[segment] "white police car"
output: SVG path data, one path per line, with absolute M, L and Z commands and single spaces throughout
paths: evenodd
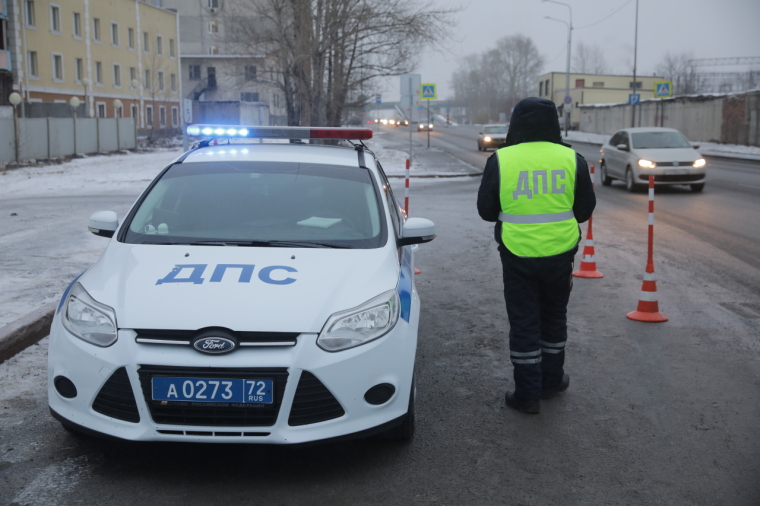
M 69 430 L 130 440 L 290 444 L 383 432 L 398 439 L 411 439 L 414 428 L 414 370 L 420 303 L 414 285 L 413 245 L 434 239 L 434 223 L 420 218 L 406 219 L 376 158 L 360 143 L 352 146 L 314 145 L 292 140 L 312 138 L 359 140 L 371 138 L 371 130 L 316 128 L 190 126 L 190 135 L 291 139 L 291 143 L 213 144 L 205 141 L 173 162 L 151 183 L 120 224 L 115 213 L 106 210 L 92 215 L 89 226 L 92 233 L 112 238 L 100 260 L 67 287 L 56 312 L 50 335 L 48 383 L 50 412 Z

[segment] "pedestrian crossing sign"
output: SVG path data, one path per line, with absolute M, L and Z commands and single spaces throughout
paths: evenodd
M 433 100 L 437 99 L 437 93 L 436 84 L 427 83 L 421 85 L 421 98 L 427 100 Z
M 664 98 L 672 96 L 673 92 L 672 81 L 660 81 L 654 83 L 655 91 L 655 98 Z

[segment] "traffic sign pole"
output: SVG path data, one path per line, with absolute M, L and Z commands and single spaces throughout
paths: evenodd
M 428 122 L 427 129 L 427 147 L 429 150 L 430 146 L 430 127 L 429 129 L 430 123 L 430 100 L 428 100 L 427 103 L 427 118 L 426 118 Z

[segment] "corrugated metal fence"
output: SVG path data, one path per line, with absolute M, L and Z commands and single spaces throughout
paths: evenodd
M 133 118 L 86 118 L 82 119 L 66 118 L 49 118 L 18 118 L 17 133 L 13 119 L 0 119 L 0 162 L 23 161 L 34 159 L 49 159 L 60 158 L 77 154 L 85 154 L 114 151 L 135 148 L 136 144 L 134 123 Z
M 745 145 L 760 146 L 760 92 L 755 91 L 742 94 L 720 95 L 686 96 L 660 100 L 646 100 L 635 108 L 635 126 L 663 126 L 681 130 L 691 141 L 716 142 Z M 580 105 L 581 112 L 580 131 L 610 135 L 623 128 L 634 126 L 631 116 L 632 106 L 625 104 L 611 104 L 607 105 Z

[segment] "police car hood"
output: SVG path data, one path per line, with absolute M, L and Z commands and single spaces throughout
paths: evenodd
M 398 257 L 386 247 L 378 249 L 285 248 L 152 245 L 123 244 L 113 240 L 101 258 L 79 281 L 94 299 L 115 308 L 118 328 L 192 330 L 208 327 L 224 327 L 236 331 L 319 332 L 331 314 L 357 306 L 382 293 L 396 288 L 399 274 Z
M 644 157 L 654 162 L 669 162 L 673 161 L 684 162 L 692 162 L 700 158 L 700 154 L 695 149 L 688 147 L 684 148 L 652 148 L 646 149 L 638 148 L 634 149 L 635 156 Z

